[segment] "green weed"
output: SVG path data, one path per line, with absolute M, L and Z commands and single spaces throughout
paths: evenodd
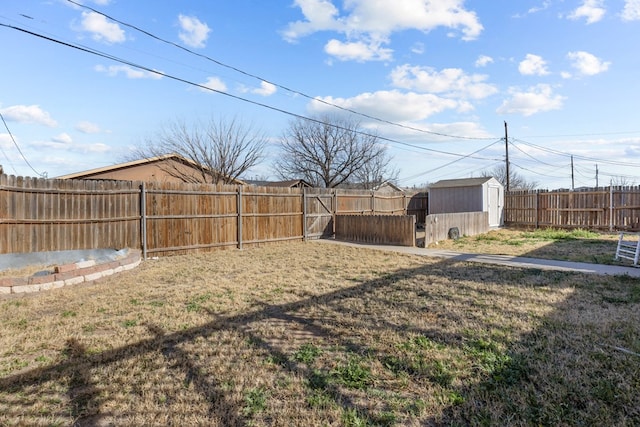
M 332 374 L 337 381 L 349 388 L 360 389 L 367 389 L 373 382 L 371 371 L 369 367 L 365 365 L 363 360 L 357 357 L 353 356 L 349 358 L 346 364 L 337 366 L 332 372 Z
M 312 364 L 315 360 L 322 352 L 322 350 L 316 346 L 310 343 L 306 343 L 299 348 L 294 354 L 293 357 L 295 361 L 307 364 L 308 365 Z
M 364 427 L 368 425 L 367 420 L 361 416 L 355 408 L 348 408 L 343 412 L 342 417 L 342 422 L 343 426 L 348 427 Z
M 245 404 L 242 411 L 244 415 L 251 418 L 256 414 L 263 411 L 267 408 L 267 394 L 265 390 L 261 387 L 257 387 L 249 390 L 245 395 L 244 400 Z
M 138 321 L 129 319 L 130 320 L 125 320 L 122 324 L 123 327 L 128 328 L 133 327 L 137 325 L 137 322 Z
M 210 299 L 212 298 L 212 294 L 211 293 L 207 293 L 196 297 L 187 303 L 186 308 L 188 312 L 198 312 L 202 309 L 202 305 Z
M 307 402 L 310 407 L 318 409 L 328 409 L 336 405 L 333 399 L 330 394 L 323 390 L 319 389 L 313 389 L 307 397 Z

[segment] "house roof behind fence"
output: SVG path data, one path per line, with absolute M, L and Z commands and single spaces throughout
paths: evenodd
M 155 164 L 167 161 L 174 161 L 195 169 L 200 169 L 203 167 L 189 159 L 177 154 L 166 154 L 163 155 L 126 162 L 88 170 L 70 174 L 59 176 L 58 179 L 91 179 L 96 176 L 101 174 L 129 169 L 141 166 Z M 244 185 L 245 183 L 238 179 L 233 179 L 234 184 Z

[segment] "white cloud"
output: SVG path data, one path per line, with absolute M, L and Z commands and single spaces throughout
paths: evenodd
M 516 89 L 510 89 L 511 98 L 504 101 L 502 105 L 497 109 L 497 114 L 520 114 L 524 116 L 530 116 L 537 113 L 561 109 L 565 98 L 559 95 L 555 95 L 551 86 L 546 84 L 539 84 L 523 92 Z
M 624 21 L 633 21 L 640 20 L 640 0 L 625 0 L 625 5 L 621 16 Z
M 57 136 L 52 138 L 52 141 L 62 144 L 69 145 L 73 143 L 73 139 L 72 138 L 69 134 L 65 133 L 61 133 L 61 134 Z
M 392 59 L 392 50 L 387 48 L 381 47 L 381 42 L 373 42 L 367 43 L 363 41 L 349 42 L 342 42 L 333 38 L 325 45 L 325 52 L 330 55 L 333 56 L 342 61 L 353 60 L 360 62 L 370 61 L 374 60 L 381 61 L 386 61 Z
M 485 55 L 480 55 L 476 61 L 474 65 L 477 67 L 484 67 L 491 63 L 495 62 L 494 61 L 492 57 Z
M 572 65 L 581 75 L 592 76 L 607 71 L 611 63 L 603 61 L 594 55 L 584 51 L 578 51 L 574 52 L 568 52 L 567 57 L 572 61 Z
M 287 29 L 283 33 L 284 38 L 290 41 L 294 41 L 300 38 L 318 31 L 330 30 L 339 31 L 344 31 L 344 25 L 338 17 L 339 11 L 330 0 L 295 0 L 294 4 L 300 8 L 307 21 L 297 21 L 289 24 Z
M 102 131 L 100 127 L 96 124 L 86 121 L 82 121 L 78 123 L 77 123 L 75 127 L 75 129 L 83 133 L 88 134 L 94 134 L 101 133 Z
M 548 9 L 551 3 L 551 1 L 550 0 L 547 0 L 543 1 L 542 5 L 533 7 L 528 10 L 528 13 L 531 14 L 535 13 Z
M 104 73 L 111 77 L 114 77 L 121 73 L 125 75 L 128 79 L 160 79 L 163 77 L 159 74 L 153 73 L 145 70 L 137 69 L 130 66 L 124 65 L 113 65 L 106 67 L 102 65 L 96 65 L 93 70 Z
M 74 142 L 68 134 L 64 133 L 45 141 L 36 141 L 31 143 L 30 146 L 36 148 L 46 148 L 48 150 L 48 155 L 53 156 L 53 154 L 49 151 L 55 150 L 73 153 L 81 153 L 85 154 L 94 153 L 103 153 L 112 151 L 111 147 L 103 143 L 93 143 L 89 144 Z
M 27 105 L 17 105 L 2 109 L 0 111 L 6 120 L 18 122 L 22 123 L 39 124 L 51 127 L 57 126 L 57 122 L 53 119 L 51 117 L 49 113 L 43 110 L 37 105 L 25 106 Z
M 497 92 L 497 88 L 493 85 L 486 83 L 487 75 L 474 74 L 470 75 L 465 73 L 462 69 L 454 68 L 449 68 L 437 71 L 430 67 L 411 66 L 406 64 L 397 67 L 391 72 L 390 76 L 392 83 L 395 87 L 427 93 L 432 93 L 445 94 L 449 96 L 465 98 L 480 99 L 485 98 Z
M 201 48 L 205 47 L 205 43 L 211 30 L 207 24 L 202 22 L 196 17 L 187 16 L 180 14 L 178 18 L 181 30 L 179 34 L 180 40 L 187 46 L 195 48 Z
M 7 149 L 15 147 L 13 143 L 13 140 L 10 134 L 6 133 L 0 133 L 0 148 L 5 149 Z M 18 140 L 17 136 L 14 136 L 14 139 Z
M 420 55 L 424 53 L 425 51 L 425 47 L 423 43 L 419 42 L 417 42 L 412 46 L 411 51 L 412 52 Z
M 117 23 L 108 21 L 106 17 L 94 12 L 83 12 L 82 15 L 81 28 L 85 31 L 92 33 L 92 36 L 95 40 L 108 43 L 123 43 L 126 39 L 125 32 L 121 29 Z
M 199 84 L 214 91 L 225 92 L 227 91 L 227 86 L 222 80 L 217 77 L 209 77 L 206 82 Z M 212 91 L 200 87 L 200 90 L 209 93 Z
M 410 121 L 423 120 L 430 116 L 448 109 L 467 108 L 466 103 L 461 103 L 454 100 L 443 98 L 432 94 L 404 93 L 393 89 L 393 91 L 380 91 L 372 93 L 364 93 L 351 98 L 318 97 L 318 100 L 326 102 L 312 101 L 308 107 L 311 113 L 335 112 L 335 108 L 324 103 L 337 105 L 344 108 L 353 110 L 376 117 L 380 117 L 392 121 Z
M 587 24 L 591 24 L 600 21 L 606 13 L 606 9 L 604 9 L 603 4 L 603 0 L 584 0 L 582 5 L 573 11 L 568 17 L 569 19 L 576 20 L 580 19 L 585 18 Z
M 546 62 L 543 58 L 537 55 L 531 54 L 527 54 L 524 60 L 520 62 L 518 69 L 521 74 L 526 75 L 537 75 L 539 76 L 548 75 L 549 73 Z
M 103 143 L 95 143 L 91 144 L 78 144 L 73 148 L 77 151 L 84 153 L 103 153 L 107 152 L 112 151 L 111 147 Z
M 464 8 L 464 0 L 344 0 L 343 14 L 330 0 L 295 0 L 294 4 L 300 8 L 305 20 L 291 22 L 282 33 L 285 39 L 292 42 L 310 34 L 321 31 L 331 31 L 346 35 L 347 41 L 332 40 L 324 50 L 331 54 L 341 54 L 340 59 L 373 60 L 387 59 L 391 53 L 391 49 L 384 49 L 380 46 L 389 43 L 389 38 L 392 33 L 407 30 L 416 30 L 426 32 L 442 27 L 459 31 L 463 40 L 472 40 L 477 38 L 484 28 L 475 13 Z
M 551 0 L 544 0 L 541 5 L 532 7 L 528 9 L 526 13 L 517 13 L 512 17 L 517 18 L 523 18 L 527 16 L 525 15 L 534 14 L 543 11 L 547 9 L 551 6 Z
M 270 96 L 277 92 L 277 87 L 274 85 L 265 81 L 262 81 L 259 88 L 253 90 L 252 93 L 257 94 L 263 96 Z

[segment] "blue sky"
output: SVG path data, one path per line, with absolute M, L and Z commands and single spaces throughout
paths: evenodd
M 309 116 L 353 110 L 364 129 L 378 132 L 400 172 L 399 185 L 410 186 L 446 179 L 472 177 L 505 163 L 504 122 L 508 122 L 510 166 L 519 174 L 543 188 L 571 188 L 571 156 L 575 187 L 605 185 L 612 181 L 640 185 L 639 70 L 640 0 L 466 0 L 292 0 L 176 1 L 74 0 L 83 6 L 64 0 L 3 1 L 0 7 L 0 40 L 5 47 L 0 76 L 0 111 L 11 133 L 0 122 L 0 163 L 8 174 L 31 176 L 44 173 L 51 177 L 118 163 L 170 121 L 236 117 L 270 136 L 268 157 L 246 177 L 273 177 L 271 163 L 278 155 L 278 139 L 294 115 Z M 108 58 L 59 44 L 55 41 L 98 52 Z M 216 89 L 209 92 L 195 85 Z

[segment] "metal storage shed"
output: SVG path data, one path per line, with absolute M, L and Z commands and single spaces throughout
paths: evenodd
M 504 225 L 503 209 L 504 205 L 504 188 L 500 182 L 492 177 L 475 178 L 444 180 L 439 181 L 429 186 L 429 205 L 428 214 L 435 214 L 469 212 L 488 212 L 490 228 Z

